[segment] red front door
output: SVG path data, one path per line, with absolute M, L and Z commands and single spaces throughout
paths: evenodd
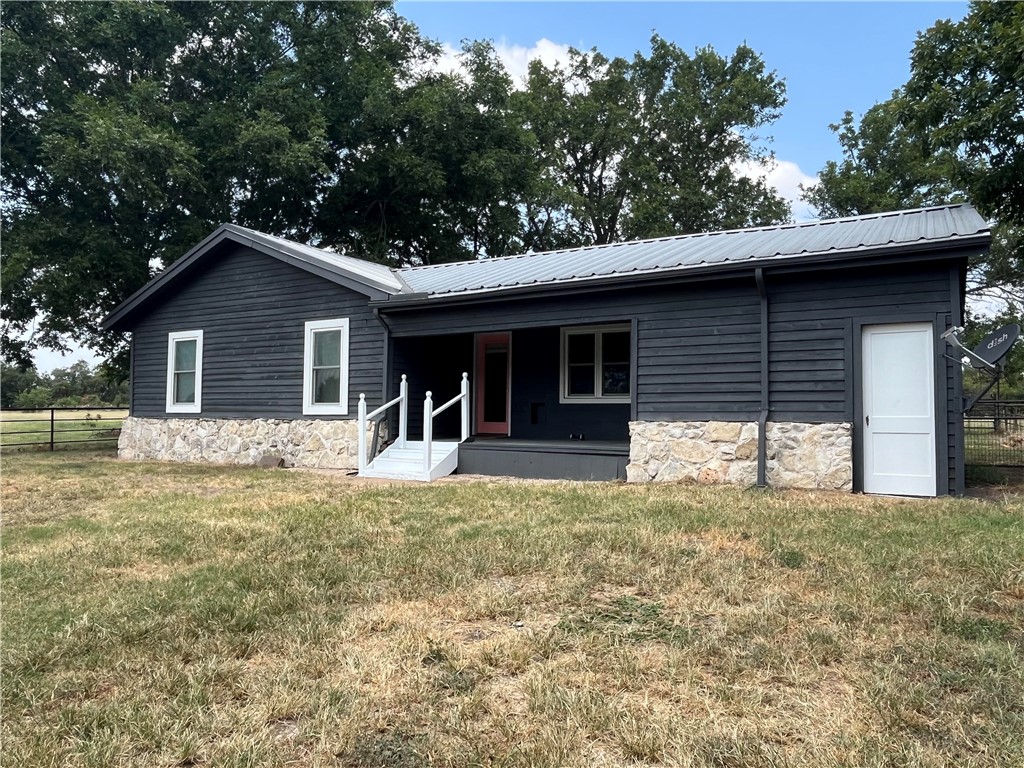
M 476 334 L 474 391 L 476 434 L 509 435 L 510 389 L 510 334 L 506 333 Z

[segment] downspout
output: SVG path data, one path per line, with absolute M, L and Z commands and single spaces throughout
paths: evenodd
M 385 402 L 391 399 L 390 394 L 391 375 L 390 366 L 391 349 L 392 339 L 390 326 L 388 325 L 378 307 L 373 307 L 372 310 L 375 317 L 385 330 L 385 341 L 383 355 L 382 401 Z
M 761 392 L 761 409 L 758 421 L 757 482 L 757 488 L 767 488 L 766 469 L 767 439 L 766 430 L 770 408 L 769 401 L 769 336 L 768 313 L 768 297 L 762 268 L 758 267 L 755 271 L 755 278 L 760 299 L 760 336 L 761 374 L 760 378 Z

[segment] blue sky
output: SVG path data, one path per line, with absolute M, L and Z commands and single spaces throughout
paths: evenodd
M 787 164 L 777 179 L 795 196 L 795 184 L 815 176 L 827 160 L 839 157 L 838 143 L 828 127 L 849 110 L 859 115 L 905 82 L 909 75 L 909 56 L 917 34 L 941 19 L 961 19 L 968 11 L 967 3 L 902 2 L 825 3 L 821 2 L 760 3 L 652 2 L 432 2 L 423 0 L 398 0 L 397 12 L 417 24 L 424 35 L 457 49 L 463 39 L 493 39 L 501 52 L 522 54 L 542 40 L 586 50 L 595 47 L 606 55 L 630 57 L 637 49 L 647 53 L 653 31 L 690 52 L 708 44 L 725 55 L 744 42 L 762 55 L 767 66 L 786 80 L 788 101 L 781 119 L 768 129 L 777 158 Z M 798 218 L 809 218 L 808 211 L 794 210 Z
M 708 44 L 724 55 L 744 42 L 760 53 L 767 65 L 786 80 L 788 101 L 781 118 L 767 132 L 781 167 L 770 179 L 786 197 L 798 196 L 797 183 L 811 181 L 827 160 L 838 158 L 838 146 L 827 124 L 838 121 L 847 109 L 859 115 L 875 103 L 884 100 L 909 77 L 909 55 L 917 34 L 943 18 L 960 19 L 968 12 L 967 3 L 901 2 L 824 3 L 820 2 L 761 3 L 577 2 L 428 2 L 424 0 L 398 0 L 397 12 L 414 22 L 424 34 L 456 52 L 462 40 L 491 39 L 506 57 L 514 74 L 523 73 L 529 55 L 539 52 L 554 58 L 568 46 L 586 50 L 595 47 L 608 56 L 631 56 L 636 50 L 647 51 L 653 31 L 690 52 Z M 36 355 L 37 367 L 44 372 L 79 360 L 99 361 L 85 349 L 76 348 L 67 356 L 43 349 Z M 809 218 L 809 212 L 796 203 L 794 212 L 798 218 Z

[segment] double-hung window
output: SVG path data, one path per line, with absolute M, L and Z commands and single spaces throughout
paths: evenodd
M 564 403 L 580 402 L 591 403 L 630 402 L 631 358 L 630 325 L 614 325 L 563 328 L 561 343 L 560 401 Z
M 168 335 L 168 350 L 166 404 L 166 413 L 201 413 L 203 347 L 203 330 L 188 331 L 173 332 Z
M 347 415 L 348 408 L 349 319 L 310 321 L 305 323 L 303 398 L 303 414 L 322 414 Z

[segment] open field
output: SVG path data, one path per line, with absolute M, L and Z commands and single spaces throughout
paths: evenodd
M 70 441 L 90 441 L 61 446 L 62 449 L 98 447 L 115 443 L 110 438 L 115 436 L 129 410 L 102 410 L 83 408 L 78 410 L 59 410 L 55 412 L 54 432 L 55 443 Z M 0 447 L 5 447 L 9 450 L 28 450 L 50 444 L 50 413 L 48 409 L 39 411 L 0 411 Z M 30 443 L 26 446 L 12 446 L 11 443 Z M 93 442 L 95 438 L 102 442 Z
M 842 494 L 609 484 L 449 481 L 426 486 L 360 482 L 322 473 L 117 462 L 105 455 L 81 452 L 6 456 L 3 465 L 3 764 L 14 766 L 627 766 L 1007 766 L 1024 764 L 1024 497 L 1006 494 L 996 501 L 875 499 Z

